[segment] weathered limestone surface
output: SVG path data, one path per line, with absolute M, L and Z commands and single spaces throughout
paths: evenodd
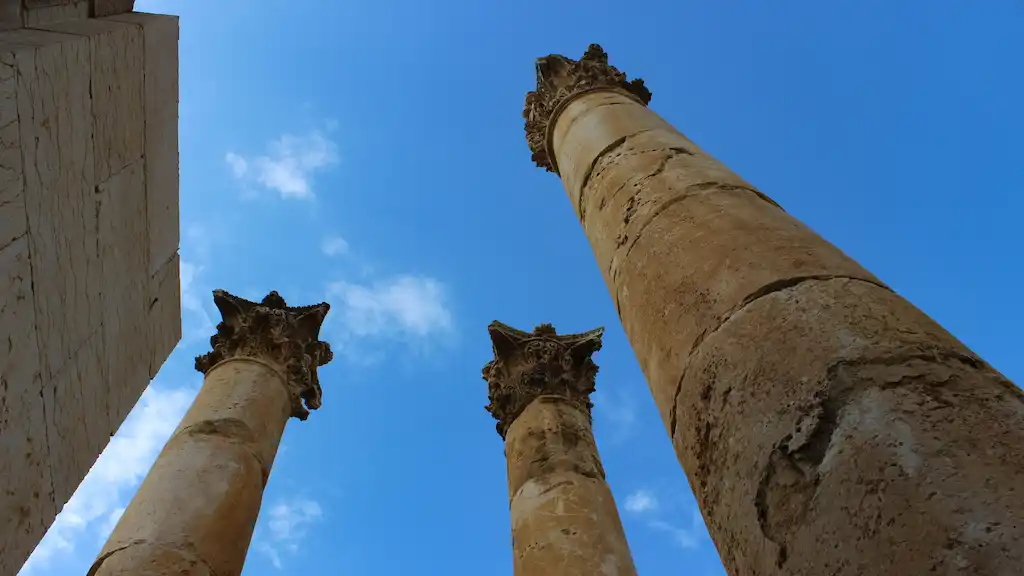
M 612 67 L 600 47 L 592 46 L 580 62 L 553 55 L 538 61 L 538 90 L 526 99 L 527 137 L 537 164 L 559 173 L 586 233 L 674 445 L 726 567 L 733 574 L 842 575 L 890 573 L 1011 574 L 1024 564 L 1024 491 L 1016 487 L 1024 470 L 1024 394 L 957 340 L 869 273 L 646 108 L 651 92 Z
M 22 3 L 16 0 L 12 1 L 8 0 L 0 3 L 0 30 L 15 29 L 21 27 L 23 23 L 22 8 Z
M 97 17 L 102 17 L 132 12 L 135 0 L 92 0 L 92 16 Z
M 142 574 L 153 576 L 201 575 L 238 576 L 241 572 L 266 486 L 286 422 L 292 415 L 304 420 L 309 410 L 320 407 L 321 392 L 316 369 L 332 360 L 329 344 L 318 340 L 320 327 L 329 308 L 326 303 L 305 307 L 291 307 L 274 291 L 260 303 L 250 302 L 218 290 L 213 298 L 224 317 L 213 340 L 213 351 L 196 359 L 196 368 L 206 375 L 203 387 L 132 500 L 91 569 L 90 576 L 124 576 Z
M 123 13 L 109 19 L 137 25 L 143 29 L 145 82 L 144 87 L 145 145 L 150 274 L 156 274 L 177 251 L 180 239 L 179 210 L 178 81 L 178 50 L 168 50 L 167 46 L 177 46 L 179 34 L 178 18 L 173 16 L 133 13 Z
M 95 148 L 95 178 L 97 182 L 104 182 L 143 156 L 145 150 L 144 71 L 143 27 L 110 19 L 84 18 L 41 26 L 47 30 L 88 37 L 90 54 L 93 137 Z
M 79 3 L 56 0 L 27 0 L 17 11 L 23 19 L 18 29 L 0 32 L 0 277 L 7 279 L 0 303 L 4 351 L 0 358 L 0 487 L 0 576 L 15 574 L 181 337 L 177 248 L 177 206 L 177 94 L 158 91 L 177 88 L 177 18 L 142 14 L 120 15 L 128 20 L 82 20 Z M 149 200 L 151 163 L 163 178 L 155 201 Z M 146 125 L 149 103 L 163 121 L 152 131 Z M 149 234 L 151 226 L 160 230 L 157 242 Z M 148 150 L 160 151 L 150 163 Z M 147 60 L 147 49 L 159 54 Z
M 22 11 L 23 26 L 32 27 L 63 21 L 88 18 L 90 9 L 90 0 L 23 0 L 25 6 Z
M 0 249 L 0 379 L 0 536 L 0 575 L 14 575 L 51 522 L 56 513 L 47 442 L 47 427 L 43 399 L 39 392 L 42 388 L 31 282 L 28 239 L 25 235 Z
M 134 0 L 3 0 L 0 4 L 0 30 L 39 26 L 69 20 L 85 19 L 91 16 L 99 17 L 115 15 L 132 11 L 134 7 Z
M 550 325 L 542 325 L 528 334 L 494 321 L 489 328 L 496 358 L 483 369 L 491 402 L 487 408 L 498 421 L 498 432 L 504 437 L 507 460 L 513 544 L 514 572 L 517 576 L 636 575 L 636 571 L 610 488 L 607 483 L 592 431 L 589 395 L 593 390 L 597 367 L 589 357 L 600 348 L 602 329 L 580 334 L 558 336 Z
M 149 377 L 154 378 L 181 338 L 182 334 L 180 291 L 180 258 L 176 252 L 149 280 L 148 341 L 150 346 L 149 369 Z

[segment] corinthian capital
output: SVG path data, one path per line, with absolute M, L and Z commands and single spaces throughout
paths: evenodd
M 557 335 L 552 324 L 542 324 L 529 333 L 516 329 L 494 320 L 488 327 L 495 358 L 483 368 L 483 377 L 488 383 L 488 396 L 491 403 L 485 408 L 498 420 L 497 430 L 503 438 L 512 423 L 535 398 L 550 395 L 560 396 L 576 403 L 589 413 L 591 406 L 589 395 L 595 390 L 595 377 L 599 369 L 590 357 L 602 347 L 603 328 L 577 334 Z
M 217 333 L 211 337 L 212 352 L 196 357 L 195 368 L 204 374 L 220 361 L 237 357 L 249 357 L 267 361 L 284 369 L 293 404 L 292 416 L 305 420 L 311 410 L 321 407 L 322 393 L 316 369 L 334 359 L 328 343 L 319 340 L 319 332 L 330 307 L 328 303 L 299 307 L 290 307 L 276 291 L 272 291 L 259 303 L 246 300 L 222 290 L 214 290 L 214 301 L 222 316 L 222 320 L 217 326 Z
M 536 165 L 549 171 L 557 172 L 550 140 L 550 133 L 559 114 L 570 101 L 581 94 L 598 90 L 617 90 L 630 96 L 645 106 L 650 102 L 652 95 L 642 79 L 626 80 L 626 75 L 608 63 L 608 54 L 597 44 L 591 44 L 582 58 L 577 61 L 555 53 L 536 60 L 536 90 L 527 94 L 524 111 L 526 138 Z

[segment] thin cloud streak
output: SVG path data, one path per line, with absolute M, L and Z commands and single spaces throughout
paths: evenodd
M 338 162 L 337 144 L 315 131 L 302 136 L 286 134 L 271 142 L 267 154 L 248 157 L 233 151 L 226 152 L 224 159 L 233 177 L 241 181 L 251 181 L 269 190 L 277 192 L 282 199 L 310 199 L 314 198 L 313 181 L 315 175 Z
M 188 388 L 166 388 L 151 385 L 144 393 L 135 407 L 58 516 L 19 574 L 25 576 L 40 574 L 39 570 L 47 568 L 55 556 L 71 554 L 75 551 L 81 537 L 90 534 L 100 541 L 106 540 L 122 512 L 127 501 L 147 473 L 194 397 L 196 390 Z
M 344 238 L 334 235 L 336 236 L 329 236 L 324 238 L 321 244 L 321 250 L 324 255 L 328 257 L 333 257 L 343 255 L 347 253 L 349 249 L 348 243 Z
M 653 511 L 659 509 L 659 504 L 657 499 L 651 491 L 644 489 L 640 489 L 628 495 L 624 502 L 623 506 L 626 511 L 634 513 L 639 513 Z
M 318 502 L 304 498 L 295 498 L 288 500 L 280 500 L 265 510 L 266 519 L 265 532 L 256 544 L 256 550 L 264 554 L 275 568 L 283 569 L 283 555 L 290 555 L 298 553 L 302 541 L 307 534 L 310 526 L 322 519 L 323 511 Z
M 328 295 L 339 300 L 339 316 L 346 331 L 358 337 L 389 335 L 403 335 L 421 338 L 449 331 L 452 327 L 452 315 L 446 304 L 445 286 L 439 281 L 426 276 L 405 275 L 366 285 L 340 281 L 328 286 Z

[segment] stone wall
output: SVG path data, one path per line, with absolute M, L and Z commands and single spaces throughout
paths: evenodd
M 127 12 L 133 2 L 110 0 L 25 0 L 21 3 L 0 0 L 0 137 L 0 576 L 15 575 L 181 337 L 178 243 L 177 41 L 178 17 Z

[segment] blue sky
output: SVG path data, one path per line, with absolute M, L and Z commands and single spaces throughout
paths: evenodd
M 332 303 L 325 335 L 339 353 L 321 372 L 325 405 L 305 422 L 290 422 L 270 482 L 244 574 L 510 576 L 511 550 L 504 456 L 490 416 L 480 368 L 492 357 L 485 326 L 494 318 L 523 329 L 548 321 L 564 332 L 607 326 L 595 401 L 595 429 L 610 484 L 617 498 L 637 566 L 644 576 L 723 574 L 587 243 L 558 179 L 531 164 L 520 117 L 525 92 L 533 87 L 533 58 L 554 52 L 578 58 L 591 42 L 600 42 L 629 77 L 643 77 L 654 94 L 652 108 L 930 314 L 1012 379 L 1023 382 L 1020 293 L 1024 172 L 1019 135 L 1024 133 L 1024 81 L 1017 72 L 1024 49 L 1024 5 L 1017 1 L 908 0 L 903 2 L 679 2 L 406 0 L 273 2 L 250 0 L 138 0 L 137 9 L 181 14 L 181 241 L 184 338 L 33 557 L 24 575 L 83 573 L 201 383 L 191 359 L 206 350 L 217 316 L 209 291 L 221 287 L 255 300 L 275 288 L 293 304 Z

